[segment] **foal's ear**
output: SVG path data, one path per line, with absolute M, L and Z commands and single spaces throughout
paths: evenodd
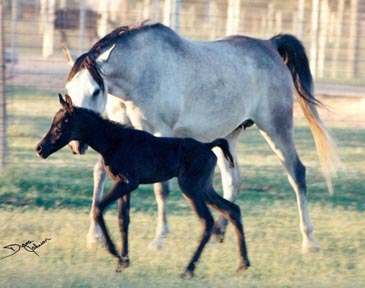
M 65 96 L 66 98 L 66 104 L 65 108 L 67 112 L 72 113 L 73 111 L 73 106 L 74 108 L 71 97 L 70 96 L 66 94 Z
M 66 94 L 66 96 L 65 94 L 66 99 L 65 101 L 60 93 L 59 96 L 59 100 L 62 107 L 69 113 L 71 113 L 73 110 L 73 105 L 72 100 L 70 96 Z

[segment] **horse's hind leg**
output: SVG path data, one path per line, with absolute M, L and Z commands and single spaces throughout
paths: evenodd
M 94 217 L 94 211 L 96 203 L 102 199 L 103 193 L 104 184 L 106 177 L 106 173 L 101 156 L 98 161 L 94 167 L 94 175 L 93 173 L 94 180 L 93 197 L 90 214 L 90 227 L 86 237 L 86 243 L 88 248 L 94 248 L 98 242 L 104 244 L 104 240 L 102 236 L 102 232 L 99 225 L 95 222 Z
M 154 183 L 154 191 L 157 204 L 158 208 L 158 212 L 157 223 L 156 234 L 154 240 L 149 244 L 149 248 L 158 250 L 162 249 L 163 245 L 163 241 L 169 232 L 167 221 L 167 208 L 166 204 L 167 198 L 169 194 L 169 182 L 168 181 L 161 183 Z
M 242 179 L 237 162 L 236 149 L 237 139 L 241 132 L 241 128 L 239 128 L 226 137 L 229 144 L 230 150 L 234 158 L 234 167 L 230 167 L 222 152 L 220 148 L 216 148 L 212 151 L 214 151 L 218 158 L 218 165 L 220 169 L 223 189 L 224 194 L 224 198 L 234 203 L 238 195 Z M 226 229 L 228 222 L 226 218 L 222 215 L 220 215 L 215 225 L 213 233 L 216 235 L 217 242 L 223 242 Z
M 288 173 L 288 179 L 292 187 L 296 194 L 300 220 L 300 227 L 303 239 L 302 248 L 304 252 L 311 251 L 319 251 L 319 246 L 312 236 L 313 230 L 313 225 L 309 213 L 307 202 L 307 197 L 305 173 L 305 167 L 301 162 L 298 156 L 294 145 L 292 112 L 290 108 L 288 113 L 276 113 L 275 118 L 269 121 L 265 121 L 266 125 L 256 122 L 257 125 L 261 133 L 280 160 Z

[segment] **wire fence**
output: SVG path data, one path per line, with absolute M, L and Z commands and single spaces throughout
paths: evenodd
M 239 34 L 266 39 L 278 33 L 290 33 L 301 39 L 307 50 L 313 74 L 317 83 L 338 84 L 365 87 L 365 0 L 302 0 L 292 1 L 270 0 L 113 0 L 98 1 L 94 0 L 0 0 L 2 5 L 0 53 L 1 66 L 6 68 L 1 75 L 5 82 L 0 82 L 0 104 L 3 108 L 0 121 L 4 128 L 0 130 L 2 145 L 6 145 L 6 114 L 5 95 L 11 95 L 22 89 L 33 89 L 60 92 L 64 91 L 65 81 L 70 68 L 62 52 L 63 43 L 76 55 L 83 53 L 98 39 L 118 26 L 139 23 L 145 19 L 166 24 L 186 38 L 202 41 L 209 41 L 232 34 Z
M 5 55 L 7 63 L 6 76 L 9 86 L 35 86 L 50 85 L 49 81 L 38 81 L 40 76 L 49 76 L 52 80 L 58 75 L 65 77 L 68 69 L 60 47 L 65 44 L 77 55 L 83 53 L 99 38 L 118 26 L 138 23 L 145 19 L 164 23 L 177 31 L 185 37 L 197 40 L 211 40 L 231 34 L 241 34 L 266 39 L 278 33 L 289 33 L 301 38 L 310 57 L 312 73 L 317 81 L 361 85 L 365 82 L 365 37 L 361 37 L 365 29 L 365 1 L 355 0 L 348 1 L 342 0 L 331 1 L 327 0 L 297 1 L 254 0 L 250 1 L 240 0 L 151 0 L 133 1 L 129 0 L 99 1 L 14 0 L 4 2 L 4 27 Z M 63 81 L 50 83 L 59 85 L 58 89 L 63 87 L 64 77 Z

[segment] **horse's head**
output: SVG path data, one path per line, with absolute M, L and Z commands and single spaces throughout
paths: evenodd
M 108 59 L 111 52 L 114 48 L 114 45 L 103 53 L 96 57 L 91 51 L 84 54 L 79 57 L 74 61 L 72 60 L 71 55 L 67 50 L 65 53 L 70 63 L 72 63 L 72 67 L 67 80 L 66 86 L 67 94 L 70 95 L 75 106 L 86 108 L 94 111 L 100 114 L 104 113 L 107 101 L 107 86 L 104 80 L 102 72 L 102 66 Z M 84 154 L 87 149 L 87 145 L 78 141 L 73 141 L 69 144 L 71 149 L 74 154 Z
M 61 105 L 61 109 L 57 112 L 52 121 L 51 126 L 48 132 L 38 144 L 36 147 L 36 151 L 39 156 L 45 159 L 52 154 L 65 146 L 72 140 L 76 137 L 75 131 L 76 127 L 73 113 L 74 109 L 71 98 L 67 95 L 65 101 L 59 93 L 59 100 Z

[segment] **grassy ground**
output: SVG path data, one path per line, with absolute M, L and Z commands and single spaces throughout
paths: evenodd
M 90 251 L 85 248 L 85 237 L 88 227 L 88 210 L 90 203 L 92 187 L 92 168 L 98 156 L 92 152 L 82 157 L 73 157 L 66 148 L 45 161 L 37 158 L 34 152 L 34 146 L 47 129 L 52 116 L 58 109 L 56 93 L 16 90 L 8 101 L 9 117 L 9 161 L 6 173 L 0 180 L 0 247 L 33 239 L 36 244 L 47 238 L 51 239 L 37 250 L 39 257 L 23 250 L 8 258 L 0 260 L 0 287 L 242 287 L 365 287 L 365 224 L 364 215 L 365 205 L 364 173 L 365 128 L 356 128 L 352 121 L 338 121 L 326 116 L 329 124 L 337 140 L 340 155 L 346 167 L 334 181 L 335 195 L 329 196 L 321 175 L 310 132 L 300 117 L 296 119 L 296 140 L 299 153 L 307 168 L 307 175 L 310 210 L 315 227 L 315 237 L 322 248 L 319 253 L 304 255 L 300 252 L 301 236 L 299 230 L 295 198 L 278 161 L 255 129 L 248 129 L 241 138 L 239 149 L 240 164 L 245 177 L 238 200 L 243 214 L 250 258 L 253 266 L 242 275 L 237 275 L 238 258 L 235 236 L 230 226 L 224 243 L 211 245 L 204 251 L 194 279 L 185 281 L 178 278 L 196 246 L 199 238 L 200 228 L 197 218 L 192 213 L 175 184 L 168 203 L 170 228 L 171 232 L 164 250 L 157 252 L 146 249 L 153 237 L 156 221 L 156 204 L 150 186 L 144 186 L 132 196 L 130 247 L 131 267 L 121 274 L 113 273 L 114 261 L 102 248 Z M 106 218 L 114 239 L 119 241 L 115 207 L 110 207 Z M 0 248 L 0 258 L 9 254 L 10 249 Z M 216 189 L 221 191 L 217 174 Z

